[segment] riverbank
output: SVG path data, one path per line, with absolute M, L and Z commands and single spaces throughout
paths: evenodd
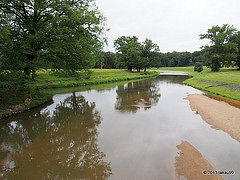
M 109 86 L 99 84 L 107 84 L 117 82 L 137 80 L 156 77 L 160 74 L 157 72 L 144 72 L 146 73 L 140 72 L 141 73 L 135 72 L 130 72 L 125 70 L 113 69 L 94 69 L 89 72 L 79 72 L 75 75 L 71 76 L 61 73 L 52 72 L 51 70 L 41 70 L 36 73 L 36 82 L 31 84 L 32 87 L 39 90 L 37 94 L 34 94 L 26 98 L 25 101 L 20 104 L 6 105 L 5 108 L 0 109 L 0 119 L 24 112 L 33 108 L 37 107 L 46 103 L 52 101 L 52 96 L 60 92 L 65 92 L 69 89 L 74 90 L 90 89 L 92 88 L 96 89 Z M 96 88 L 94 85 L 100 86 Z
M 20 104 L 12 105 L 11 105 L 4 109 L 0 109 L 0 119 L 6 118 L 17 114 L 22 113 L 29 110 L 40 106 L 44 104 L 52 101 L 52 97 L 53 95 L 49 93 L 45 93 L 41 92 L 40 93 L 35 95 L 36 96 L 26 98 L 24 102 Z
M 194 67 L 192 66 L 190 67 L 167 67 L 159 68 L 156 70 L 163 71 L 175 71 L 184 72 L 192 76 L 194 76 L 193 77 L 184 81 L 184 83 L 198 89 L 218 95 L 229 98 L 237 100 L 240 100 L 240 71 L 234 68 L 223 68 L 218 72 L 211 72 L 211 70 L 205 67 L 204 66 L 204 70 L 200 73 L 196 72 L 194 72 Z
M 192 110 L 195 111 L 201 115 L 202 119 L 206 121 L 207 123 L 211 125 L 212 128 L 221 130 L 225 132 L 231 136 L 231 137 L 240 142 L 240 120 L 239 122 L 240 114 L 240 109 L 230 105 L 228 103 L 221 101 L 216 100 L 203 95 L 197 94 L 191 94 L 185 99 L 189 100 L 190 104 Z

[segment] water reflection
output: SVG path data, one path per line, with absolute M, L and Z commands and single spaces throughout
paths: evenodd
M 160 89 L 157 85 L 156 81 L 152 80 L 148 81 L 143 81 L 131 82 L 124 85 L 119 85 L 116 91 L 117 95 L 115 106 L 115 109 L 121 112 L 131 113 L 135 113 L 140 109 L 142 108 L 146 110 L 150 108 L 154 105 L 157 104 L 161 95 L 160 93 Z
M 183 80 L 184 81 L 189 78 L 189 76 L 177 75 L 162 75 L 157 78 L 162 82 L 165 82 L 170 84 L 172 85 L 173 83 L 178 84 L 183 84 Z
M 13 121 L 6 126 L 1 127 L 0 132 L 1 139 L 0 142 L 0 160 L 2 175 L 4 177 L 10 178 L 17 177 L 21 178 L 44 179 L 49 178 L 66 179 L 70 177 L 73 179 L 104 179 L 110 176 L 111 172 L 110 164 L 104 161 L 105 154 L 99 150 L 98 143 L 97 145 L 98 132 L 97 128 L 101 122 L 101 118 L 100 114 L 96 109 L 95 103 L 90 103 L 82 96 L 77 96 L 74 92 L 72 95 L 59 104 L 58 104 L 53 113 L 53 116 L 49 116 L 49 111 L 47 111 L 28 116 L 24 121 Z
M 45 108 L 38 109 L 10 118 L 4 123 L 0 122 L 0 178 L 9 179 L 166 179 L 187 178 L 196 175 L 194 166 L 202 162 L 198 157 L 203 157 L 213 167 L 217 170 L 234 170 L 234 175 L 222 176 L 231 179 L 240 179 L 239 169 L 240 163 L 240 143 L 224 132 L 213 129 L 204 121 L 192 111 L 186 98 L 188 94 L 203 93 L 191 87 L 183 85 L 182 81 L 188 77 L 181 76 L 160 76 L 162 77 L 121 85 L 117 84 L 115 88 L 98 91 L 92 90 L 69 94 L 59 94 L 54 96 L 54 103 Z M 204 168 L 212 169 L 204 164 Z M 185 143 L 180 143 L 183 138 Z

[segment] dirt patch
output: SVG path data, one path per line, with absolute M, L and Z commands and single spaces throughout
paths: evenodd
M 201 115 L 202 119 L 206 121 L 208 124 L 212 125 L 213 128 L 221 130 L 227 133 L 233 138 L 240 142 L 240 109 L 230 105 L 228 103 L 212 99 L 204 95 L 196 94 L 191 94 L 193 95 L 189 95 L 186 99 L 190 101 L 190 105 L 192 110 L 195 111 Z
M 204 171 L 216 171 L 216 170 L 201 154 L 196 148 L 189 143 L 185 141 L 184 141 L 179 145 L 177 147 L 181 152 L 177 153 L 180 155 L 175 158 L 176 164 L 175 162 L 175 166 L 177 175 L 177 179 L 181 179 L 182 176 L 189 180 L 221 180 L 224 178 L 220 175 L 212 175 L 204 174 Z

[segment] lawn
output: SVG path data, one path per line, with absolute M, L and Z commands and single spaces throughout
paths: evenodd
M 92 69 L 89 71 L 82 71 L 78 72 L 74 75 L 69 75 L 65 74 L 62 72 L 54 72 L 50 70 L 42 70 L 44 69 L 40 70 L 36 73 L 36 81 L 34 84 L 34 86 L 40 89 L 55 88 L 73 87 L 80 86 L 99 84 L 114 82 L 138 79 L 148 78 L 152 77 L 156 77 L 159 73 L 153 71 L 144 73 L 142 72 L 130 72 L 125 70 L 119 69 Z
M 239 71 L 235 68 L 223 68 L 218 72 L 213 72 L 208 68 L 204 67 L 204 69 L 201 73 L 195 72 L 194 73 L 194 68 L 195 67 L 192 66 L 188 67 L 170 67 L 158 68 L 158 70 L 161 70 L 166 71 L 164 70 L 173 71 L 178 71 L 185 72 L 192 76 L 194 76 L 193 77 L 184 81 L 184 83 L 205 91 L 209 92 L 226 97 L 233 99 L 240 100 L 240 71 Z

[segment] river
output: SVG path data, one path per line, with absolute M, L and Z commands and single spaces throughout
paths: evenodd
M 84 91 L 61 94 L 56 94 L 53 98 L 54 103 L 6 119 L 0 122 L 0 178 L 7 179 L 132 179 L 183 179 L 187 177 L 188 169 L 191 174 L 192 161 L 187 161 L 183 155 L 182 146 L 187 143 L 197 154 L 218 171 L 234 171 L 233 175 L 224 175 L 223 179 L 240 179 L 240 143 L 226 133 L 211 126 L 204 121 L 199 114 L 191 110 L 188 101 L 184 99 L 189 94 L 204 93 L 181 83 L 189 77 L 177 75 L 165 75 L 157 78 L 144 80 L 117 85 L 105 89 Z M 191 159 L 197 157 L 190 154 Z

